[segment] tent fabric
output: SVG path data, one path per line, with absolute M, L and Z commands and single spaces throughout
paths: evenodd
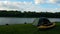
M 51 23 L 48 19 L 43 17 L 44 18 L 40 18 L 38 24 L 38 26 L 42 25 Z
M 41 18 L 36 18 L 33 23 L 34 26 L 38 26 L 51 23 L 48 19 L 44 17 L 39 17 Z
M 33 25 L 36 26 L 38 25 L 39 18 L 37 18 L 33 21 Z

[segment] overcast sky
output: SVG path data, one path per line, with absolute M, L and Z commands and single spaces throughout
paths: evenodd
M 28 11 L 34 11 L 38 12 L 42 11 L 47 12 L 45 11 L 50 12 L 59 12 L 60 10 L 60 0 L 0 0 L 0 10 L 15 10 Z

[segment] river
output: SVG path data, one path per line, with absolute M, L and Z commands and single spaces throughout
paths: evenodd
M 37 18 L 14 18 L 4 17 L 0 17 L 0 25 L 11 24 L 24 24 L 25 22 L 28 23 L 33 23 L 33 21 Z M 60 22 L 60 18 L 47 18 L 52 22 Z

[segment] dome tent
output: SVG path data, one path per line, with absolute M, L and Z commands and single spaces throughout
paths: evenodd
M 56 25 L 55 24 L 55 23 L 50 22 L 46 17 L 42 17 L 35 19 L 33 23 L 33 25 L 38 27 L 39 28 L 50 28 Z
M 35 26 L 39 26 L 43 24 L 44 23 L 50 23 L 50 21 L 45 17 L 39 17 L 41 18 L 36 18 L 33 22 L 34 27 Z

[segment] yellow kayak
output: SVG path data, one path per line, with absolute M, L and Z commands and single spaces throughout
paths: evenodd
M 39 26 L 38 27 L 38 28 L 43 29 L 50 28 L 55 26 L 55 23 L 52 23 L 52 25 L 46 26 L 43 25 Z

